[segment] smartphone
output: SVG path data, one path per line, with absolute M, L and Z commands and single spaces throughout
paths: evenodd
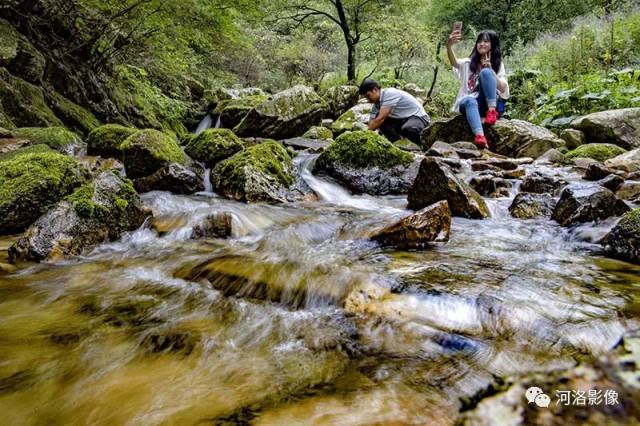
M 462 32 L 462 24 L 464 24 L 460 21 L 455 21 L 453 24 L 453 32 L 458 31 Z

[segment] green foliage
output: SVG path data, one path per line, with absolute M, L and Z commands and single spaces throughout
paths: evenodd
M 601 143 L 594 143 L 582 145 L 575 149 L 566 153 L 564 158 L 567 160 L 572 160 L 576 158 L 591 158 L 601 162 L 608 160 L 626 152 L 626 150 L 616 145 Z

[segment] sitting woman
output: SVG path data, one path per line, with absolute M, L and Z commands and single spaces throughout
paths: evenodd
M 495 123 L 498 117 L 497 104 L 497 97 L 508 100 L 509 94 L 509 88 L 501 53 L 499 39 L 495 31 L 487 30 L 479 34 L 470 57 L 458 60 L 453 53 L 452 46 L 462 38 L 460 31 L 453 31 L 449 37 L 447 44 L 447 51 L 450 62 L 454 69 L 454 74 L 462 80 L 452 111 L 458 112 L 464 111 L 470 126 L 475 136 L 474 143 L 480 148 L 489 149 L 482 125 L 481 115 L 486 115 L 484 122 L 491 125 Z

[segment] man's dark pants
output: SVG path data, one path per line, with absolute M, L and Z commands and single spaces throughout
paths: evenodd
M 419 117 L 417 116 L 411 116 L 411 117 L 400 119 L 387 117 L 380 127 L 381 132 L 389 141 L 394 142 L 404 137 L 413 142 L 419 145 L 421 131 L 429 124 L 429 120 L 428 116 Z

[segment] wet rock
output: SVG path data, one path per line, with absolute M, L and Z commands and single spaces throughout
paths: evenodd
M 243 145 L 242 140 L 235 135 L 230 129 L 215 128 L 205 130 L 189 142 L 185 147 L 185 152 L 192 158 L 205 164 L 205 166 L 210 168 L 215 166 L 219 162 L 230 157 L 243 149 Z
M 161 332 L 153 332 L 146 335 L 143 339 L 141 345 L 152 353 L 166 352 L 179 353 L 184 355 L 188 355 L 192 352 L 199 341 L 199 337 L 194 335 L 190 332 L 185 332 L 173 330 L 168 330 Z
M 375 233 L 371 237 L 372 240 L 377 241 L 386 246 L 392 246 L 401 249 L 412 249 L 424 247 L 428 242 L 445 242 L 449 240 L 451 221 L 451 213 L 449 209 L 447 201 L 441 201 L 426 207 Z
M 333 177 L 355 192 L 377 195 L 398 194 L 407 193 L 417 173 L 419 163 L 412 154 L 399 149 L 394 146 L 385 138 L 373 132 L 367 131 L 355 131 L 342 134 L 319 156 L 314 167 L 314 173 L 327 174 Z
M 509 196 L 509 189 L 512 186 L 510 182 L 505 179 L 486 174 L 473 177 L 469 183 L 472 188 L 477 191 L 480 195 L 493 198 Z
M 33 144 L 44 144 L 63 153 L 72 154 L 81 150 L 84 146 L 82 139 L 76 134 L 63 127 L 35 127 L 31 128 L 19 128 L 11 132 L 15 138 L 28 139 Z
M 188 161 L 188 157 L 186 155 L 172 138 L 166 134 L 156 130 L 150 129 L 145 129 L 137 132 L 128 137 L 121 145 L 121 149 L 123 153 L 123 161 L 125 165 L 128 177 L 133 178 L 148 176 L 173 162 L 186 165 Z
M 610 174 L 605 177 L 597 182 L 600 185 L 614 192 L 624 183 L 624 179 L 622 177 L 612 174 Z M 620 198 L 624 198 L 617 194 L 615 195 Z
M 611 171 L 609 170 L 603 165 L 599 163 L 595 163 L 588 166 L 583 177 L 584 180 L 594 181 L 598 181 L 611 174 Z
M 333 133 L 329 128 L 321 126 L 313 126 L 303 134 L 303 138 L 323 140 L 333 140 Z
M 564 140 L 566 143 L 567 148 L 571 150 L 577 148 L 577 147 L 586 143 L 586 139 L 584 134 L 582 131 L 574 129 L 565 129 L 560 132 L 560 138 Z
M 77 187 L 86 181 L 89 177 L 88 171 L 72 158 L 46 148 L 40 152 L 34 151 L 35 147 L 26 147 L 11 153 L 10 157 L 0 161 L 0 234 L 9 234 L 21 232 L 41 215 L 51 208 L 57 201 L 71 193 Z
M 547 193 L 554 194 L 559 189 L 567 183 L 564 180 L 550 176 L 541 174 L 540 172 L 533 172 L 533 173 L 525 177 L 520 187 L 520 192 L 539 193 Z
M 308 150 L 315 153 L 324 151 L 331 143 L 331 141 L 325 140 L 313 139 L 302 137 L 293 138 L 287 139 L 280 141 L 284 146 L 290 147 L 296 150 Z
M 427 156 L 445 157 L 450 158 L 460 158 L 456 151 L 456 149 L 449 144 L 440 141 L 436 141 L 429 149 L 427 152 Z
M 604 248 L 606 253 L 610 256 L 626 260 L 635 263 L 640 263 L 640 209 L 635 209 L 625 214 L 616 225 L 603 239 L 601 243 Z
M 284 139 L 302 135 L 309 127 L 320 122 L 328 110 L 327 104 L 309 87 L 299 85 L 276 94 L 273 98 L 261 103 L 251 110 L 234 129 L 234 133 L 240 136 L 260 136 L 277 139 Z
M 530 157 L 537 158 L 551 148 L 557 148 L 564 145 L 564 141 L 560 139 L 547 129 L 521 120 L 512 120 L 500 119 L 492 126 L 484 126 L 491 150 L 509 157 Z M 436 120 L 424 129 L 421 135 L 421 144 L 424 151 L 428 150 L 432 144 L 439 140 L 450 143 L 460 141 L 473 141 L 473 135 L 464 116 L 460 115 L 448 120 Z
M 372 107 L 372 104 L 368 103 L 359 103 L 351 108 L 340 116 L 336 121 L 332 123 L 330 127 L 334 134 L 338 135 L 347 131 L 359 130 L 358 125 L 360 124 L 365 126 L 368 124 Z
M 329 109 L 329 116 L 334 119 L 342 115 L 357 103 L 359 99 L 359 91 L 357 86 L 349 85 L 331 87 L 327 92 L 324 98 L 328 105 Z
M 574 120 L 570 125 L 571 128 L 581 130 L 589 141 L 613 144 L 617 145 L 627 150 L 629 149 L 640 148 L 640 126 L 637 125 L 640 121 L 640 108 L 628 108 L 615 110 L 603 111 L 587 115 Z
M 534 163 L 537 164 L 561 164 L 565 162 L 564 154 L 558 150 L 553 148 L 544 153 L 544 154 L 536 159 Z
M 600 161 L 590 158 L 579 157 L 574 159 L 573 158 L 573 163 L 574 167 L 580 170 L 585 170 L 590 166 L 593 164 L 598 164 L 599 162 Z
M 490 158 L 491 159 L 474 161 L 472 164 L 472 171 L 494 170 L 498 169 L 505 170 L 514 170 L 518 168 L 518 164 L 514 161 L 508 159 L 504 159 Z
M 476 150 L 462 149 L 456 148 L 455 152 L 456 152 L 461 159 L 478 159 L 482 157 L 482 153 L 480 151 Z
M 551 217 L 555 206 L 555 201 L 551 195 L 546 193 L 541 194 L 527 193 L 522 193 L 517 194 L 509 208 L 510 214 L 514 217 L 522 219 L 527 219 L 539 217 Z
M 10 119 L 11 123 L 18 127 L 39 126 L 45 127 L 50 126 L 62 126 L 63 124 L 55 115 L 46 104 L 42 90 L 34 85 L 12 75 L 5 69 L 0 66 L 0 103 L 5 115 Z
M 87 143 L 87 153 L 90 155 L 99 155 L 105 157 L 121 158 L 122 154 L 121 145 L 127 138 L 137 132 L 137 129 L 123 126 L 116 124 L 107 124 L 97 128 L 90 132 L 86 139 Z
M 289 153 L 283 146 L 272 140 L 268 140 L 260 144 L 248 148 L 217 164 L 211 173 L 211 183 L 215 189 L 230 198 L 247 202 L 257 202 L 261 201 L 274 202 L 286 202 L 286 192 L 295 180 L 293 166 Z
M 609 159 L 605 161 L 605 165 L 610 168 L 621 170 L 628 172 L 640 172 L 640 148 L 637 148 Z
M 626 181 L 619 186 L 616 191 L 616 195 L 618 198 L 630 200 L 635 202 L 640 199 L 640 182 L 636 181 Z
M 553 219 L 563 226 L 570 226 L 586 222 L 595 221 L 609 217 L 623 214 L 629 207 L 624 204 L 620 204 L 613 192 L 597 184 L 573 184 L 564 188 L 553 213 Z
M 232 214 L 225 212 L 220 213 L 216 213 L 208 216 L 200 223 L 193 227 L 192 237 L 193 239 L 208 238 L 229 238 L 232 234 Z
M 21 259 L 40 261 L 47 259 L 54 259 L 76 254 L 96 244 L 120 238 L 123 232 L 138 229 L 151 213 L 142 203 L 129 180 L 121 177 L 116 171 L 105 171 L 90 183 L 80 187 L 37 220 L 9 250 L 9 255 L 12 262 Z
M 398 140 L 394 142 L 393 143 L 394 146 L 405 151 L 416 153 L 418 153 L 422 151 L 419 145 L 415 144 L 415 143 L 403 138 Z
M 110 170 L 117 170 L 120 174 L 124 174 L 125 172 L 124 164 L 117 160 L 113 158 L 105 158 L 97 156 L 84 156 L 76 160 L 85 167 L 90 173 L 93 178 L 103 171 Z
M 579 158 L 590 158 L 602 163 L 608 160 L 626 152 L 626 151 L 618 146 L 612 144 L 598 143 L 591 143 L 582 145 L 575 149 L 566 153 L 565 156 L 565 160 L 570 161 Z
M 442 200 L 447 200 L 453 215 L 476 219 L 480 219 L 490 216 L 489 210 L 481 196 L 454 174 L 450 167 L 433 157 L 427 157 L 421 161 L 418 174 L 408 194 L 408 208 L 418 210 Z
M 270 96 L 264 95 L 253 95 L 251 96 L 246 96 L 231 100 L 220 102 L 215 110 L 214 109 L 213 115 L 219 117 L 221 127 L 232 129 L 236 127 L 247 115 L 250 111 L 262 103 L 268 100 Z
M 192 194 L 198 191 L 204 191 L 204 185 L 202 179 L 193 172 L 181 164 L 175 163 L 172 163 L 160 169 L 150 176 L 134 179 L 134 188 L 139 192 L 147 192 L 155 190 L 168 191 L 178 194 Z
M 470 142 L 460 141 L 456 142 L 451 143 L 451 144 L 454 148 L 464 150 L 468 150 L 480 152 L 477 148 L 474 143 Z

